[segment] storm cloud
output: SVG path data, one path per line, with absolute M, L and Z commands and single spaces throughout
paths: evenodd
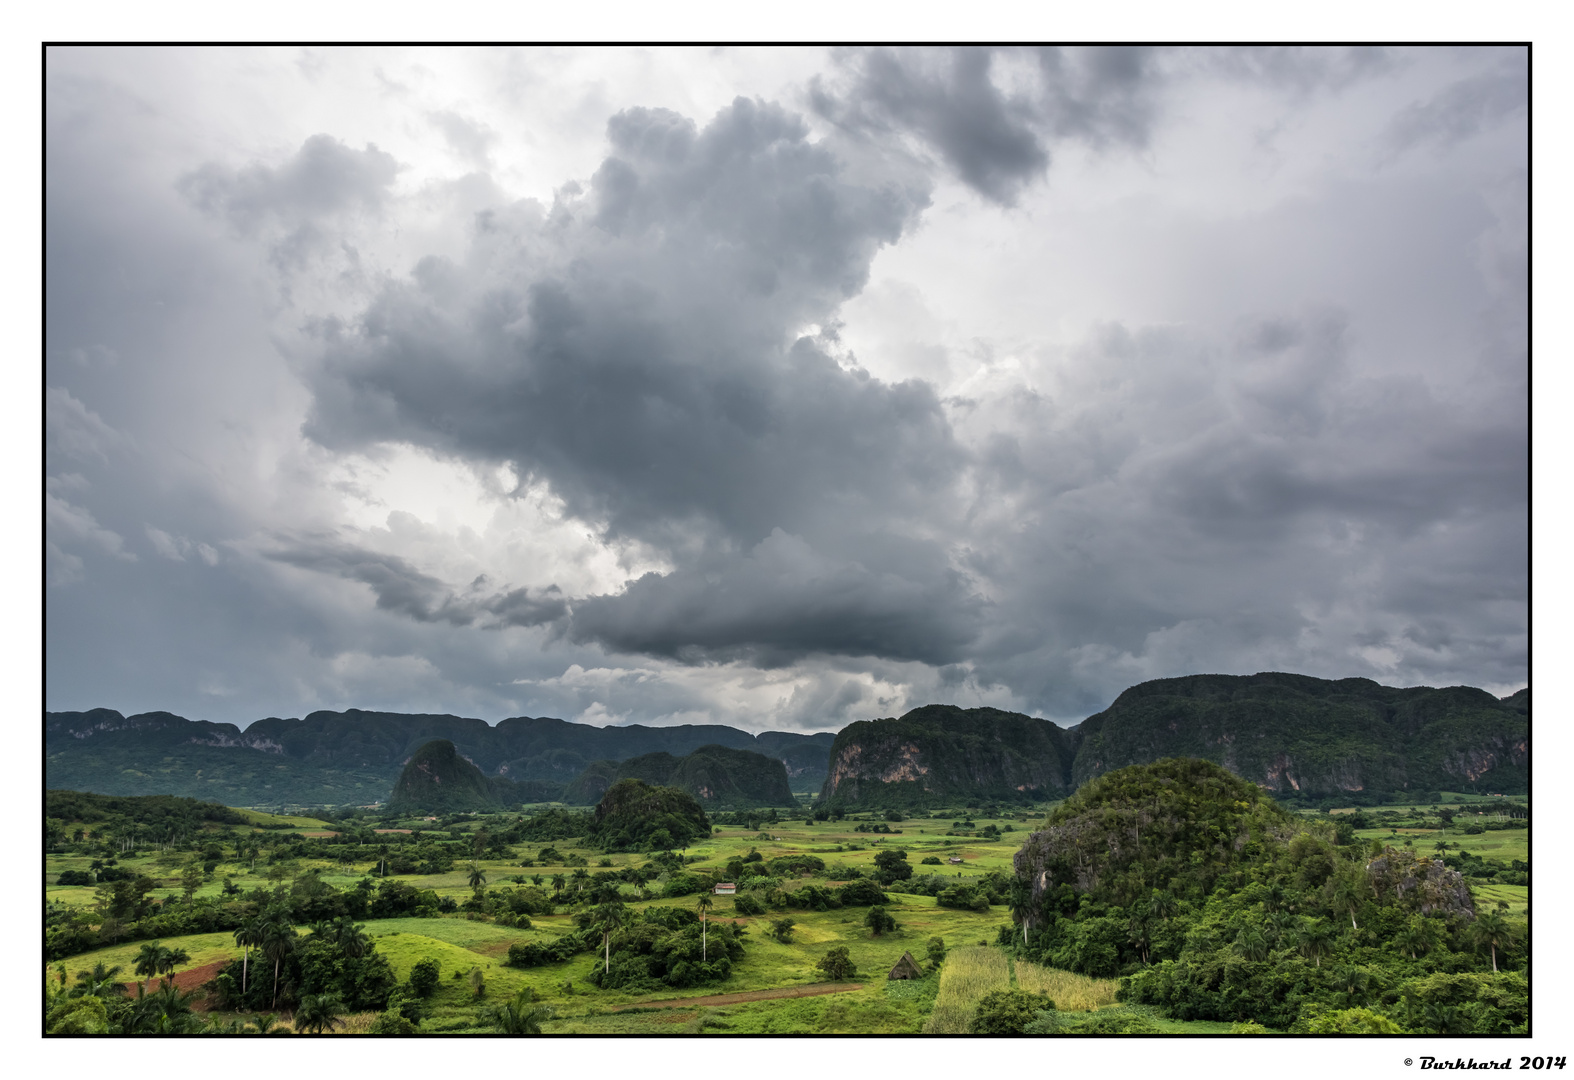
M 346 706 L 643 722 L 827 728 L 933 701 L 999 705 L 1075 722 L 1136 681 L 1191 672 L 1276 670 L 1517 690 L 1528 674 L 1528 70 L 1523 49 L 905 49 L 642 55 L 636 65 L 573 52 L 254 53 L 246 66 L 205 50 L 49 51 L 45 510 L 49 707 L 165 708 L 227 721 Z M 243 132 L 226 104 L 280 102 Z

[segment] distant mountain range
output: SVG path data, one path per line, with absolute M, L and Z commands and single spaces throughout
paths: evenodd
M 595 727 L 549 718 L 510 718 L 496 725 L 450 715 L 320 711 L 301 719 L 267 718 L 247 727 L 190 720 L 161 711 L 127 717 L 109 709 L 45 714 L 46 786 L 114 795 L 175 794 L 239 805 L 369 804 L 387 799 L 403 767 L 423 744 L 440 738 L 520 801 L 559 799 L 570 791 L 583 801 L 623 775 L 719 792 L 732 763 L 752 761 L 720 751 L 748 751 L 782 762 L 792 791 L 820 790 L 822 799 L 849 807 L 949 805 L 964 801 L 1042 800 L 1062 797 L 1090 778 L 1124 766 L 1175 756 L 1203 757 L 1275 792 L 1326 795 L 1343 792 L 1461 790 L 1521 794 L 1528 785 L 1529 690 L 1501 700 L 1475 688 L 1391 688 L 1364 679 L 1324 680 L 1281 672 L 1248 676 L 1200 675 L 1146 682 L 1123 692 L 1109 708 L 1070 729 L 1012 712 L 931 704 L 894 718 L 855 722 L 837 734 L 753 733 L 722 725 Z M 781 795 L 756 761 L 728 799 L 742 802 Z M 677 780 L 680 761 L 706 748 Z
M 190 720 L 163 711 L 125 716 L 111 709 L 45 713 L 46 786 L 116 795 L 173 794 L 217 800 L 232 805 L 319 804 L 366 804 L 386 800 L 405 763 L 423 743 L 444 738 L 488 776 L 514 781 L 521 798 L 555 799 L 594 762 L 619 761 L 660 752 L 683 758 L 706 745 L 752 751 L 782 762 L 793 790 L 814 792 L 823 782 L 833 733 L 750 732 L 719 725 L 593 727 L 551 718 L 509 718 L 494 726 L 477 719 L 441 714 L 403 714 L 358 710 L 314 712 L 303 719 L 266 718 L 246 726 Z
M 1474 687 L 1393 689 L 1365 679 L 1325 680 L 1281 672 L 1248 676 L 1200 675 L 1146 682 L 1124 691 L 1108 709 L 1067 730 L 1045 721 L 991 709 L 926 706 L 899 717 L 852 724 L 838 733 L 821 799 L 849 806 L 955 805 L 959 799 L 1040 800 L 1066 796 L 1088 780 L 1121 767 L 1180 756 L 1208 759 L 1274 792 L 1317 796 L 1362 791 L 1471 791 L 1519 794 L 1528 791 L 1529 688 L 1502 700 Z

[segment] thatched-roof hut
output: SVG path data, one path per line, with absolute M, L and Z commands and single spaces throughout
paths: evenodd
M 901 958 L 892 969 L 888 977 L 888 980 L 921 978 L 924 974 L 910 952 L 904 952 Z

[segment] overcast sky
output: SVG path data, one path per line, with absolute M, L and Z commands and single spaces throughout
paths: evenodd
M 46 707 L 155 710 L 232 723 L 344 707 L 814 731 L 935 702 L 996 706 L 1074 723 L 1150 677 L 1272 670 L 1512 692 L 1527 681 L 1527 57 L 1522 49 L 1388 50 L 49 50 L 46 61 Z

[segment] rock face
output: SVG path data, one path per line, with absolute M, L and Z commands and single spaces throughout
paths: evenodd
M 929 705 L 895 718 L 858 722 L 842 730 L 836 738 L 821 799 L 831 804 L 864 807 L 917 807 L 955 804 L 958 800 L 1033 801 L 1056 798 L 1068 793 L 1075 738 L 1049 721 L 988 708 L 963 709 L 945 705 Z
M 433 740 L 422 745 L 406 764 L 389 798 L 389 808 L 447 812 L 498 809 L 499 801 L 481 770 L 459 754 L 453 743 L 446 740 Z
M 570 785 L 564 801 L 594 804 L 618 779 L 635 778 L 654 785 L 680 788 L 696 798 L 704 807 L 723 808 L 766 806 L 779 807 L 795 805 L 786 769 L 781 760 L 758 753 L 711 744 L 680 758 L 661 751 L 620 762 L 595 762 Z
M 1371 884 L 1379 897 L 1392 896 L 1405 905 L 1424 914 L 1440 912 L 1474 918 L 1475 911 L 1467 882 L 1462 874 L 1447 867 L 1440 861 L 1402 849 L 1387 848 L 1382 855 L 1370 861 L 1366 866 Z
M 1477 790 L 1519 794 L 1528 790 L 1528 689 L 1502 701 L 1474 687 L 1392 688 L 1365 679 L 1325 680 L 1278 672 L 1245 677 L 1202 675 L 1147 682 L 1124 691 L 1109 708 L 1073 728 L 1080 738 L 1072 778 L 1077 785 L 1113 769 L 1172 756 L 1192 756 L 1214 761 L 1271 791 L 1314 795 L 1359 791 Z

